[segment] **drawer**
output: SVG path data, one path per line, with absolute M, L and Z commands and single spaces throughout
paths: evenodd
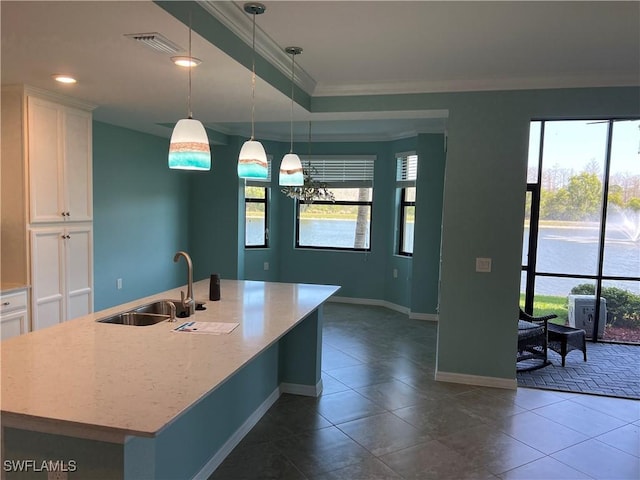
M 2 295 L 0 298 L 0 314 L 11 312 L 18 310 L 27 310 L 27 294 L 26 290 L 24 290 Z

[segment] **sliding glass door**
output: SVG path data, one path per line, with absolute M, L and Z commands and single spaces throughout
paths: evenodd
M 531 123 L 526 213 L 524 231 L 521 295 L 521 304 L 527 311 L 536 314 L 557 313 L 559 323 L 585 329 L 592 339 L 640 343 L 640 120 L 610 119 L 602 120 L 535 121 Z

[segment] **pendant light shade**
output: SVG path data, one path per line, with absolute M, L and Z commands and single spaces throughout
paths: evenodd
M 253 15 L 252 46 L 252 97 L 251 128 L 251 138 L 243 144 L 239 155 L 237 171 L 240 178 L 249 179 L 268 179 L 268 163 L 266 153 L 261 143 L 255 140 L 255 128 L 254 124 L 255 116 L 255 87 L 256 83 L 255 64 L 255 39 L 256 15 L 264 13 L 266 8 L 262 3 L 248 3 L 244 5 L 245 12 Z
M 169 149 L 168 163 L 169 169 L 196 170 L 210 170 L 211 166 L 211 158 L 209 142 L 204 126 L 201 122 L 192 118 L 191 107 L 191 68 L 199 64 L 199 62 L 195 62 L 189 66 L 188 85 L 188 117 L 180 120 L 176 124 L 172 133 Z M 191 15 L 189 21 L 189 56 L 185 58 L 192 59 L 191 54 Z
M 210 170 L 211 166 L 211 161 L 210 148 L 206 132 L 202 123 L 193 119 L 189 118 L 179 120 L 176 124 L 172 134 L 170 143 L 168 164 L 170 169 L 201 170 Z
M 292 56 L 291 83 L 291 104 L 290 127 L 290 152 L 284 156 L 281 162 L 279 176 L 279 186 L 304 186 L 304 178 L 302 165 L 299 156 L 293 152 L 293 118 L 294 96 L 294 79 L 295 55 L 302 53 L 302 47 L 291 47 L 286 47 L 284 50 Z
M 266 153 L 261 143 L 254 140 L 248 140 L 243 145 L 239 154 L 238 167 L 238 175 L 240 178 L 253 179 L 264 179 L 268 178 L 268 163 Z
M 289 153 L 284 156 L 280 166 L 279 183 L 282 186 L 302 186 L 304 183 L 304 178 L 302 165 L 299 156 L 293 153 Z

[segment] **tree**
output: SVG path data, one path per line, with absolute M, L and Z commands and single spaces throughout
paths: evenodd
M 569 220 L 575 220 L 598 219 L 602 200 L 602 185 L 598 176 L 593 173 L 583 172 L 575 176 L 571 177 L 567 189 L 569 196 L 569 204 L 568 208 Z
M 555 192 L 543 191 L 541 196 L 540 213 L 541 218 L 547 220 L 566 220 L 569 216 L 568 210 L 569 204 L 569 195 L 567 189 L 563 188 Z
M 627 203 L 627 208 L 628 208 L 636 212 L 640 212 L 640 198 L 631 198 Z
M 623 188 L 619 185 L 609 185 L 608 204 L 611 205 L 615 205 L 621 208 L 625 206 L 624 205 Z

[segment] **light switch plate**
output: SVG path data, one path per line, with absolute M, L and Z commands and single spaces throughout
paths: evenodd
M 479 257 L 477 258 L 476 259 L 476 272 L 488 273 L 491 272 L 492 263 L 492 259 L 490 258 L 485 258 Z

